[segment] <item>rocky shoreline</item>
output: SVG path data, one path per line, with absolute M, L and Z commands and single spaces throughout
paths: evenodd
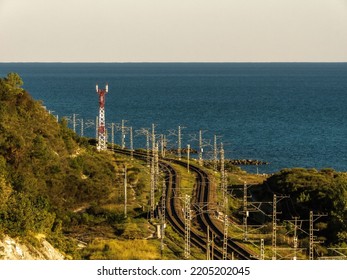
M 224 161 L 227 163 L 229 163 L 233 165 L 266 165 L 270 164 L 269 162 L 259 161 L 261 160 L 249 159 L 228 159 Z
M 228 165 L 238 165 L 236 166 L 243 165 L 268 165 L 271 163 L 263 161 L 254 159 L 225 159 L 225 164 Z M 166 152 L 170 154 L 174 154 L 177 155 L 178 153 L 177 149 L 170 149 L 166 151 Z M 181 150 L 181 154 L 183 155 L 187 154 L 187 148 L 182 148 Z M 190 154 L 198 154 L 198 151 L 194 149 L 190 149 Z M 205 163 L 213 163 L 213 160 L 204 160 Z

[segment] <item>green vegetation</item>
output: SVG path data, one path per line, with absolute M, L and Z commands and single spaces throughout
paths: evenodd
M 332 169 L 323 169 L 319 171 L 312 169 L 295 168 L 297 169 L 285 169 L 275 174 L 267 179 L 265 185 L 269 187 L 272 192 L 289 195 L 294 207 L 292 209 L 286 208 L 284 204 L 282 206 L 284 210 L 288 210 L 284 213 L 299 216 L 306 219 L 309 215 L 309 211 L 322 214 L 328 214 L 320 220 L 320 230 L 319 234 L 327 240 L 327 243 L 347 243 L 347 173 L 336 172 Z
M 129 241 L 117 240 L 102 240 L 96 239 L 91 243 L 89 247 L 84 250 L 85 258 L 92 260 L 149 260 L 160 259 L 160 255 L 157 249 L 159 245 L 153 244 L 147 240 L 133 240 Z
M 79 137 L 68 128 L 65 119 L 58 124 L 54 117 L 45 110 L 40 102 L 34 101 L 26 91 L 21 88 L 23 83 L 20 77 L 14 73 L 10 73 L 4 78 L 0 78 L 0 233 L 29 239 L 38 234 L 44 234 L 53 244 L 74 257 L 79 257 L 76 248 L 77 242 L 69 237 L 80 237 L 78 233 L 89 227 L 97 225 L 102 229 L 108 224 L 122 221 L 122 214 L 114 210 L 103 209 L 103 205 L 110 203 L 117 194 L 114 189 L 121 184 L 121 178 L 116 174 L 122 167 L 117 164 L 112 153 L 98 153 L 93 146 L 89 145 L 87 139 Z M 97 235 L 101 232 L 93 232 Z
M 22 87 L 23 83 L 20 77 L 14 73 L 10 73 L 6 78 L 0 78 L 0 234 L 7 234 L 13 237 L 19 237 L 23 241 L 35 245 L 39 238 L 44 237 L 64 253 L 67 258 L 82 259 L 160 259 L 160 242 L 153 238 L 155 228 L 146 220 L 149 207 L 149 171 L 143 162 L 129 157 L 109 152 L 101 153 L 97 152 L 94 146 L 90 145 L 88 139 L 79 137 L 68 128 L 66 120 L 57 123 L 55 118 L 46 111 L 40 102 L 34 101 Z M 181 258 L 182 247 L 178 253 L 171 250 L 178 246 L 168 239 L 163 258 L 168 259 Z M 128 218 L 124 218 L 124 168 L 125 164 L 127 168 L 128 194 L 127 213 Z M 168 230 L 169 235 L 176 236 L 172 231 Z M 138 248 L 144 249 L 139 253 Z M 156 196 L 161 195 L 158 190 Z
M 278 258 L 289 259 L 293 257 L 294 231 L 294 216 L 303 221 L 297 224 L 300 229 L 297 229 L 298 245 L 297 258 L 302 259 L 308 258 L 309 238 L 309 216 L 311 210 L 316 215 L 314 219 L 314 234 L 319 242 L 314 245 L 315 257 L 322 256 L 334 256 L 334 252 L 326 248 L 332 247 L 339 248 L 347 248 L 347 173 L 337 172 L 332 169 L 323 169 L 319 171 L 312 169 L 297 168 L 293 169 L 285 169 L 271 176 L 254 175 L 235 169 L 228 170 L 228 183 L 231 188 L 228 203 L 228 214 L 236 223 L 229 226 L 229 235 L 245 247 L 259 255 L 260 251 L 260 238 L 265 241 L 265 259 L 271 259 L 272 255 L 271 245 L 272 241 L 272 202 L 274 192 L 279 197 L 283 195 L 289 198 L 279 199 L 277 206 L 278 216 L 277 227 L 277 246 L 280 251 Z M 244 221 L 243 202 L 243 182 L 247 183 L 248 206 L 249 214 L 247 221 L 248 230 L 246 242 L 244 239 L 244 229 L 242 225 Z M 221 200 L 221 194 L 218 192 L 218 199 Z M 217 173 L 217 183 L 219 180 Z
M 313 221 L 314 233 L 319 243 L 314 243 L 314 254 L 315 258 L 319 256 L 323 257 L 328 256 L 334 257 L 334 252 L 326 249 L 330 247 L 339 248 L 347 248 L 347 174 L 328 169 L 323 169 L 319 171 L 314 169 L 296 168 L 292 169 L 285 169 L 269 177 L 265 178 L 263 183 L 256 183 L 248 185 L 248 196 L 253 197 L 248 200 L 249 217 L 247 222 L 248 226 L 247 242 L 244 241 L 244 232 L 241 225 L 244 217 L 243 206 L 243 191 L 241 186 L 236 183 L 233 192 L 233 198 L 229 204 L 229 209 L 234 219 L 240 225 L 232 225 L 228 233 L 245 246 L 259 254 L 260 250 L 260 239 L 264 239 L 265 247 L 265 259 L 271 259 L 272 255 L 271 245 L 272 241 L 272 202 L 274 193 L 278 195 L 277 212 L 277 238 L 278 258 L 289 259 L 293 257 L 294 231 L 294 217 L 302 221 L 297 224 L 298 249 L 297 254 L 298 259 L 307 259 L 309 244 L 309 221 L 310 211 L 317 215 L 323 215 Z M 280 199 L 281 195 L 288 197 Z M 255 209 L 256 204 L 259 208 Z
M 68 129 L 66 119 L 58 123 L 55 118 L 46 111 L 40 102 L 34 101 L 22 87 L 23 83 L 20 77 L 15 73 L 11 73 L 0 79 L 0 237 L 4 234 L 19 238 L 34 245 L 38 238 L 44 237 L 63 252 L 67 258 L 86 259 L 182 259 L 184 250 L 182 238 L 168 224 L 166 231 L 164 255 L 160 253 L 160 241 L 154 238 L 155 228 L 147 220 L 150 196 L 149 188 L 150 182 L 149 168 L 142 161 L 123 155 L 109 152 L 99 153 L 88 139 L 80 137 Z M 278 245 L 283 250 L 291 246 L 293 239 L 293 225 L 285 220 L 290 220 L 295 216 L 308 220 L 309 211 L 328 214 L 315 223 L 315 228 L 319 228 L 319 239 L 325 242 L 319 248 L 322 253 L 327 253 L 322 246 L 334 245 L 347 248 L 347 174 L 328 169 L 318 171 L 313 169 L 285 169 L 269 177 L 249 174 L 232 165 L 227 165 L 228 184 L 234 186 L 232 197 L 229 201 L 229 215 L 236 223 L 229 227 L 229 235 L 255 253 L 259 251 L 259 238 L 265 239 L 265 250 L 271 257 L 271 219 L 250 213 L 249 225 L 263 224 L 263 227 L 249 233 L 248 242 L 243 241 L 242 219 L 243 183 L 251 184 L 248 195 L 252 195 L 254 201 L 271 201 L 273 193 L 289 195 L 291 200 L 282 200 L 277 207 L 283 214 L 279 216 Z M 174 164 L 180 179 L 181 195 L 188 194 L 193 196 L 196 176 L 181 166 Z M 127 217 L 124 216 L 124 166 L 127 170 L 128 195 Z M 204 168 L 214 179 L 214 183 L 218 185 L 220 181 L 219 173 L 211 170 L 212 164 L 208 162 Z M 204 253 L 192 247 L 192 258 L 205 259 Z M 306 234 L 299 235 L 300 246 L 307 248 L 308 238 Z M 154 194 L 158 202 L 161 193 L 160 187 Z M 265 204 L 264 212 L 271 213 L 271 206 Z M 221 198 L 220 188 L 217 188 L 216 197 Z

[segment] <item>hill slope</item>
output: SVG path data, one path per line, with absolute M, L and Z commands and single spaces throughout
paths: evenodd
M 16 73 L 10 73 L 4 78 L 0 78 L 0 234 L 5 233 L 11 236 L 26 236 L 41 233 L 51 237 L 59 235 L 63 223 L 71 221 L 71 214 L 73 210 L 89 204 L 97 205 L 101 201 L 106 201 L 116 181 L 114 169 L 113 157 L 105 153 L 97 153 L 94 148 L 88 144 L 87 140 L 79 137 L 67 128 L 66 120 L 58 123 L 56 119 L 45 110 L 40 102 L 33 100 L 27 91 L 22 89 L 22 80 Z

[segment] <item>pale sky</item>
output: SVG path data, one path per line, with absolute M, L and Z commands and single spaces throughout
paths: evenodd
M 301 62 L 347 62 L 347 0 L 0 0 L 0 62 Z

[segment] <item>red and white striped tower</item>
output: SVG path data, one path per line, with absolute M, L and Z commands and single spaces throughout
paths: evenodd
M 96 91 L 99 95 L 99 115 L 98 134 L 98 141 L 97 150 L 99 151 L 103 151 L 107 149 L 107 144 L 106 146 L 107 139 L 107 135 L 105 123 L 105 96 L 107 92 L 108 94 L 108 85 L 107 83 L 105 89 L 99 89 L 97 84 L 96 87 Z

